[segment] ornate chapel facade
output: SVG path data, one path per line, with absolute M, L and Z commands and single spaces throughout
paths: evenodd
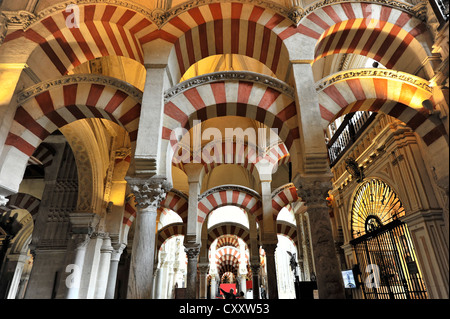
M 448 70 L 449 40 L 447 0 L 3 0 L 0 4 L 0 299 L 221 299 L 221 289 L 232 287 L 248 299 L 449 299 L 449 79 Z

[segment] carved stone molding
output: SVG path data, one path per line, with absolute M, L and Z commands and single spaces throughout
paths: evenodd
M 171 189 L 171 185 L 166 179 L 160 178 L 153 178 L 147 179 L 136 177 L 125 177 L 130 186 L 131 190 L 135 197 L 136 203 L 136 207 L 143 209 L 152 208 L 156 211 L 159 206 L 161 201 L 165 199 L 166 195 Z
M 399 1 L 393 0 L 369 0 L 365 1 L 345 0 L 321 0 L 323 1 L 318 1 L 307 7 L 298 12 L 295 16 L 299 21 L 314 11 L 322 7 L 342 3 L 352 3 L 359 2 L 372 3 L 387 6 L 406 12 L 411 15 L 417 18 L 422 18 L 421 13 L 416 11 L 411 4 Z
M 275 78 L 257 73 L 246 71 L 224 71 L 220 72 L 215 72 L 195 77 L 182 82 L 166 91 L 164 97 L 166 103 L 177 95 L 182 93 L 187 90 L 204 84 L 222 81 L 247 81 L 268 86 L 288 96 L 292 99 L 295 99 L 294 89 L 283 82 Z
M 2 15 L 6 17 L 6 24 L 9 28 L 11 27 L 16 29 L 19 28 L 23 28 L 23 29 L 33 21 L 36 19 L 36 15 L 28 11 L 22 10 L 18 10 L 20 11 L 2 11 Z
M 8 28 L 7 23 L 7 17 L 2 13 L 0 13 L 0 45 L 2 44 L 5 38 L 7 31 Z
M 24 24 L 24 29 L 28 28 L 35 23 L 48 16 L 52 14 L 66 9 L 68 5 L 73 4 L 81 5 L 92 4 L 107 4 L 119 6 L 127 8 L 142 14 L 150 19 L 152 11 L 145 7 L 131 1 L 115 0 L 71 0 L 69 1 L 62 2 L 50 7 L 45 8 L 39 12 L 33 17 L 29 18 Z
M 260 6 L 267 9 L 270 9 L 287 18 L 290 19 L 296 15 L 291 14 L 291 10 L 284 6 L 272 1 L 266 0 L 191 0 L 182 3 L 166 11 L 158 9 L 153 10 L 151 14 L 152 19 L 158 27 L 162 27 L 167 21 L 176 16 L 193 8 L 209 4 L 216 3 L 239 2 L 243 3 L 248 4 L 248 3 Z
M 72 234 L 77 235 L 77 234 L 84 235 L 91 235 L 96 228 L 100 220 L 100 218 L 97 214 L 93 213 L 79 212 L 69 212 L 69 218 L 71 225 L 71 230 Z
M 341 81 L 349 79 L 357 78 L 361 78 L 368 77 L 366 78 L 378 77 L 390 79 L 403 81 L 422 89 L 426 90 L 428 92 L 432 93 L 433 89 L 428 81 L 422 78 L 412 75 L 408 73 L 387 69 L 366 68 L 362 69 L 358 69 L 346 70 L 332 75 L 323 79 L 316 83 L 316 89 L 318 92 L 335 83 Z
M 146 17 L 160 28 L 168 22 L 172 18 L 193 8 L 214 3 L 222 3 L 237 2 L 256 5 L 273 11 L 291 21 L 296 25 L 309 14 L 322 7 L 335 4 L 357 2 L 354 0 L 325 0 L 319 1 L 305 8 L 299 6 L 295 6 L 290 8 L 273 1 L 267 0 L 192 0 L 184 2 L 167 10 L 160 8 L 151 9 L 132 1 L 118 0 L 69 0 L 46 8 L 35 14 L 25 10 L 17 11 L 9 11 L 3 12 L 8 19 L 8 24 L 22 27 L 25 30 L 39 21 L 57 12 L 65 10 L 69 4 L 85 5 L 92 4 L 106 4 L 124 7 L 139 13 Z M 405 12 L 420 19 L 424 19 L 424 14 L 422 8 L 411 4 L 393 0 L 374 0 L 365 2 L 388 6 Z
M 25 89 L 18 93 L 17 102 L 21 104 L 41 93 L 48 90 L 61 86 L 78 83 L 90 83 L 103 85 L 113 87 L 126 93 L 138 101 L 142 101 L 142 92 L 133 86 L 123 81 L 116 78 L 94 74 L 76 74 L 74 75 L 68 75 L 52 80 L 42 82 Z

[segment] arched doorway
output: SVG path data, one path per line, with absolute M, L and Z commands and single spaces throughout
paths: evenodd
M 363 182 L 358 188 L 353 198 L 351 214 L 351 230 L 354 239 L 349 242 L 353 245 L 359 269 L 361 288 L 366 299 L 427 299 L 427 293 L 418 262 L 410 233 L 407 226 L 400 218 L 405 215 L 405 210 L 398 196 L 390 186 L 378 179 L 371 179 Z

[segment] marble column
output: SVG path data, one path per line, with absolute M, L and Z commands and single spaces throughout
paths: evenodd
M 130 186 L 131 192 L 135 195 L 137 211 L 136 225 L 131 258 L 129 283 L 127 295 L 127 299 L 150 299 L 152 290 L 153 272 L 154 258 L 157 209 L 160 203 L 165 197 L 170 188 L 169 182 L 162 178 L 147 178 L 135 176 L 133 177 L 125 177 Z
M 211 282 L 210 293 L 211 299 L 215 299 L 216 298 L 217 288 L 217 282 L 216 275 L 218 275 L 214 272 L 210 272 L 211 278 Z
M 199 163 L 185 163 L 185 171 L 188 177 L 189 189 L 188 215 L 187 222 L 187 229 L 184 241 L 185 251 L 188 257 L 187 274 L 187 284 L 186 299 L 196 299 L 196 288 L 197 270 L 198 256 L 200 252 L 201 243 L 200 242 L 200 224 L 198 221 L 198 198 L 200 191 L 201 174 L 203 167 L 203 165 Z
M 108 281 L 106 290 L 105 295 L 105 299 L 114 299 L 115 295 L 116 282 L 117 278 L 117 274 L 120 258 L 125 247 L 124 243 L 120 245 L 119 249 L 115 249 L 111 252 L 110 267 L 108 277 Z
M 263 248 L 266 254 L 267 275 L 268 285 L 268 289 L 267 293 L 268 295 L 268 299 L 278 299 L 278 285 L 276 264 L 275 257 L 275 251 L 277 247 L 277 243 L 263 244 Z
M 85 234 L 82 235 L 78 234 L 72 236 L 72 240 L 75 248 L 74 252 L 74 256 L 73 263 L 69 264 L 66 268 L 66 272 L 72 272 L 66 278 L 65 282 L 67 289 L 66 295 L 66 299 L 79 299 L 79 294 L 81 282 L 81 277 L 86 253 L 86 249 L 90 239 L 89 235 Z
M 275 254 L 274 253 L 278 242 L 276 230 L 276 221 L 274 218 L 272 203 L 271 183 L 272 175 L 272 168 L 269 164 L 264 167 L 258 167 L 258 169 L 261 181 L 261 192 L 263 216 L 261 238 L 263 248 L 266 252 L 266 259 L 268 275 L 268 298 L 273 299 L 278 299 L 278 288 L 275 258 Z
M 246 286 L 246 282 L 247 274 L 240 274 L 240 282 L 241 290 L 244 294 L 245 297 L 247 292 Z
M 207 275 L 209 267 L 209 265 L 207 264 L 199 264 L 198 268 L 199 270 L 199 282 L 200 284 L 199 299 L 207 299 Z
M 260 299 L 259 294 L 260 285 L 259 278 L 259 273 L 260 267 L 259 263 L 257 264 L 251 264 L 250 269 L 251 267 L 252 273 L 252 281 L 253 291 L 253 299 L 258 300 L 256 299 Z
M 328 191 L 332 185 L 328 178 L 329 177 L 317 176 L 315 177 L 301 178 L 297 186 L 298 194 L 306 204 L 309 217 L 311 238 L 313 250 L 313 257 L 315 265 L 316 274 L 319 297 L 321 299 L 345 299 L 344 287 L 340 267 L 336 253 L 328 209 L 326 202 Z
M 14 259 L 18 258 L 17 259 L 15 263 L 15 269 L 14 273 L 9 289 L 6 299 L 15 299 L 17 294 L 21 277 L 24 266 L 29 257 L 26 253 L 22 253 L 17 255 L 9 256 L 9 262 L 13 262 L 11 257 L 15 257 Z
M 111 240 L 108 234 L 105 234 L 100 251 L 100 259 L 99 264 L 96 284 L 94 296 L 95 299 L 105 299 L 111 262 L 111 259 L 113 248 L 111 244 Z
M 69 213 L 69 218 L 71 225 L 71 236 L 68 245 L 68 253 L 66 261 L 67 261 L 65 271 L 68 275 L 65 279 L 65 285 L 67 289 L 65 295 L 66 299 L 79 299 L 80 288 L 87 247 L 90 241 L 90 237 L 100 221 L 100 217 L 96 213 L 76 212 Z
M 186 292 L 186 299 L 196 299 L 196 290 L 197 272 L 198 256 L 200 252 L 200 244 L 196 243 L 185 244 L 185 251 L 187 255 L 188 261 L 187 267 Z

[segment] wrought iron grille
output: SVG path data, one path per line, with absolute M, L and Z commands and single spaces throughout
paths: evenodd
M 366 299 L 427 299 L 427 293 L 426 289 L 417 260 L 409 231 L 406 225 L 399 220 L 395 220 L 390 223 L 377 228 L 373 231 L 355 239 L 350 242 L 354 247 L 358 264 L 361 272 L 361 279 L 363 294 Z M 377 268 L 379 281 L 375 282 L 377 273 L 373 272 L 374 264 Z

